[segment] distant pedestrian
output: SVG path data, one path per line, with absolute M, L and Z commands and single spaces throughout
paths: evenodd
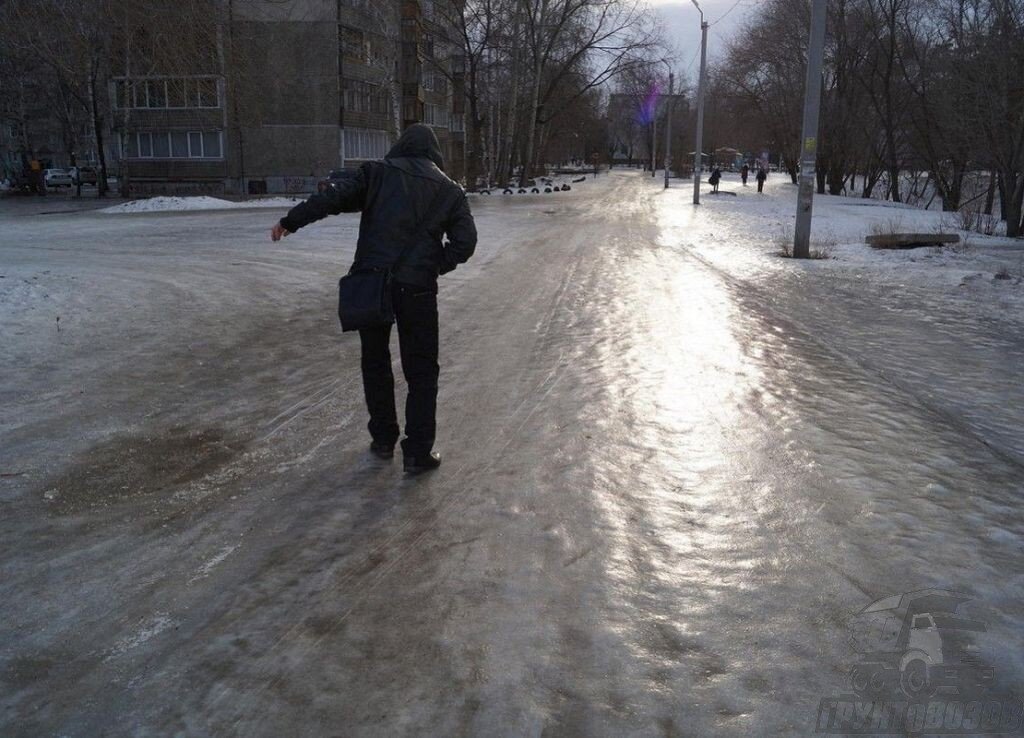
M 741 178 L 743 186 L 747 186 L 748 177 L 749 173 L 749 167 L 747 163 L 744 163 L 741 169 Z
M 717 193 L 719 190 L 719 185 L 721 178 L 721 172 L 719 167 L 715 166 L 709 178 L 709 182 L 713 188 L 712 192 Z
M 767 173 L 766 169 L 762 165 L 758 170 L 756 177 L 757 181 L 758 191 L 759 193 L 763 193 L 763 189 L 764 183 L 767 178 Z
M 344 212 L 362 212 L 353 270 L 393 270 L 391 296 L 397 325 L 402 367 L 409 388 L 405 408 L 405 438 L 402 442 L 405 472 L 414 474 L 438 468 L 442 459 L 432 449 L 435 439 L 439 344 L 437 294 L 437 275 L 450 272 L 473 255 L 478 237 L 464 190 L 444 174 L 439 143 L 431 128 L 419 123 L 408 127 L 383 161 L 365 162 L 354 177 L 337 182 L 291 209 L 271 230 L 274 241 L 328 215 Z M 391 323 L 360 329 L 363 386 L 370 417 L 371 453 L 382 459 L 391 459 L 399 437 L 390 349 Z

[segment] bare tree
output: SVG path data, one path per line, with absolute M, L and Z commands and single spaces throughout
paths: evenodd
M 543 127 L 581 95 L 614 79 L 628 69 L 645 63 L 645 53 L 655 47 L 659 40 L 645 5 L 636 0 L 522 0 L 526 47 L 532 75 L 525 146 L 520 184 L 524 185 L 531 175 L 538 135 Z

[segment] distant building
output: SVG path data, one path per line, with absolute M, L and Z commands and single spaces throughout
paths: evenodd
M 436 2 L 413 0 L 260 0 L 221 0 L 225 17 L 215 59 L 185 75 L 118 76 L 110 82 L 114 126 L 121 140 L 121 168 L 130 176 L 134 194 L 309 192 L 328 171 L 383 157 L 402 129 L 412 122 L 425 122 L 436 130 L 452 177 L 463 176 L 463 96 L 460 46 L 452 42 Z

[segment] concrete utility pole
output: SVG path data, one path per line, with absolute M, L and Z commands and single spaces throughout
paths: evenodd
M 657 133 L 656 129 L 657 115 L 657 101 L 655 100 L 653 107 L 652 115 L 651 148 L 650 158 L 651 174 L 653 179 L 656 175 L 656 149 Z
M 693 204 L 700 204 L 700 185 L 702 165 L 702 146 L 706 73 L 707 32 L 709 25 L 704 19 L 704 14 L 696 0 L 691 0 L 700 14 L 702 35 L 701 46 L 701 60 L 699 78 L 696 135 L 696 148 L 694 154 L 694 189 Z
M 667 115 L 665 142 L 665 159 L 664 188 L 668 190 L 669 184 L 669 172 L 671 161 L 671 134 L 672 110 L 674 103 L 674 75 L 670 70 L 669 75 L 669 101 Z
M 827 0 L 812 0 L 810 37 L 808 51 L 808 60 L 802 130 L 798 200 L 793 249 L 793 258 L 808 258 L 810 254 L 809 246 L 815 178 L 816 155 L 822 81 L 821 77 L 827 9 Z

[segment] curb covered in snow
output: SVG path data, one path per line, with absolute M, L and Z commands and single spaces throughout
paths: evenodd
M 97 212 L 112 214 L 146 213 L 157 212 L 173 212 L 264 208 L 289 208 L 302 201 L 306 197 L 277 197 L 237 202 L 206 196 L 181 197 L 177 196 L 158 196 L 145 199 L 135 200 L 101 209 Z

